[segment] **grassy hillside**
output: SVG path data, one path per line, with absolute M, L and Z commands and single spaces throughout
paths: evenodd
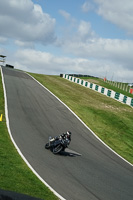
M 75 112 L 87 125 L 89 127 L 108 145 L 119 154 L 133 164 L 133 130 L 133 108 L 130 107 L 114 100 L 96 92 L 92 90 L 81 86 L 59 77 L 60 76 L 51 76 L 35 74 L 32 74 L 35 78 L 49 89 Z
M 21 158 L 14 147 L 11 141 L 7 130 L 5 118 L 4 109 L 4 100 L 2 84 L 1 77 L 1 73 L 0 76 L 0 115 L 3 114 L 3 120 L 0 124 L 0 189 L 15 191 L 19 193 L 23 193 L 32 196 L 47 200 L 54 200 L 58 199 L 49 189 L 45 187 L 45 186 L 32 172 Z

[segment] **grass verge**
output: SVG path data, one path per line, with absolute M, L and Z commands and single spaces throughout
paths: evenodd
M 4 100 L 2 82 L 1 77 L 1 73 L 0 75 L 0 115 L 3 114 L 3 119 L 1 123 L 0 121 L 0 189 L 2 189 L 16 192 L 25 194 L 47 200 L 57 200 L 58 198 L 40 181 L 32 172 L 27 166 L 23 160 L 22 160 L 11 141 L 7 130 L 5 117 L 4 108 Z
M 58 97 L 76 113 L 87 125 L 89 127 L 109 146 L 124 158 L 133 164 L 133 122 L 133 108 L 130 107 L 114 100 L 94 91 L 59 77 L 60 76 L 53 76 L 34 74 L 30 74 L 37 79 L 41 83 L 51 91 Z

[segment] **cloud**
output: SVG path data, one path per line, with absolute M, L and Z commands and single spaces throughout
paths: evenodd
M 107 0 L 94 0 L 94 2 L 98 5 L 97 14 L 102 16 L 105 19 L 116 25 L 125 30 L 128 34 L 133 35 L 133 25 L 132 27 L 133 21 L 133 1 L 129 0 L 111 0 L 113 1 Z
M 91 24 L 92 23 L 81 20 L 83 21 L 80 21 L 74 33 L 71 34 L 71 37 L 65 37 L 61 40 L 64 42 L 60 43 L 60 44 L 64 51 L 64 52 L 72 55 L 79 58 L 84 58 L 82 59 L 87 61 L 83 62 L 80 62 L 80 67 L 77 63 L 77 73 L 81 73 L 81 72 L 86 74 L 87 72 L 97 74 L 103 74 L 105 70 L 105 69 L 109 72 L 108 75 L 114 72 L 115 72 L 116 76 L 114 76 L 118 78 L 121 80 L 124 75 L 126 80 L 130 77 L 131 80 L 131 75 L 133 72 L 133 66 L 132 68 L 133 59 L 132 55 L 133 49 L 133 40 L 111 39 L 103 38 L 99 37 L 92 29 Z M 89 66 L 89 72 L 87 67 Z M 86 63 L 86 65 L 83 64 Z M 93 69 L 92 71 L 90 70 Z M 119 72 L 121 71 L 122 73 Z
M 90 21 L 81 20 L 79 21 L 73 18 L 72 15 L 64 10 L 60 10 L 59 13 L 64 17 L 66 21 L 65 25 L 60 26 L 58 30 L 59 34 L 58 38 L 55 37 L 55 30 L 56 20 L 42 10 L 41 6 L 35 4 L 30 0 L 0 0 L 0 25 L 1 29 L 0 34 L 0 40 L 1 44 L 7 42 L 7 38 L 12 39 L 11 46 L 7 46 L 8 51 L 7 55 L 9 63 L 20 69 L 30 71 L 37 73 L 51 74 L 70 73 L 77 73 L 88 74 L 96 76 L 105 76 L 105 72 L 110 79 L 113 73 L 116 80 L 132 80 L 133 69 L 132 65 L 133 61 L 132 55 L 133 49 L 133 40 L 112 39 L 99 37 L 92 28 Z M 117 1 L 101 0 L 94 0 L 98 15 L 100 15 L 105 19 L 115 24 L 124 29 L 131 34 L 132 32 L 132 4 L 130 0 L 130 6 L 121 4 L 125 1 Z M 91 7 L 90 1 L 86 1 L 82 7 L 83 12 L 88 12 L 93 6 Z M 55 45 L 51 48 L 48 45 L 48 50 L 50 49 L 54 54 L 43 51 L 43 46 L 36 45 L 39 43 L 44 45 L 49 44 Z M 15 47 L 13 52 L 8 52 L 11 51 L 13 42 L 17 45 L 17 48 Z M 41 47 L 41 51 L 36 50 L 33 48 L 39 48 Z M 0 52 L 4 52 L 6 51 L 0 48 Z M 57 53 L 55 51 L 58 46 Z M 64 54 L 70 56 L 63 56 Z
M 48 14 L 43 12 L 41 6 L 37 4 L 32 4 L 34 3 L 30 0 L 11 0 L 13 1 L 7 0 L 0 0 L 0 28 L 1 26 L 0 36 L 3 37 L 14 39 L 18 40 L 22 42 L 37 42 L 41 43 L 45 45 L 54 42 L 56 38 L 55 35 L 54 30 L 56 21 L 55 19 L 50 17 Z
M 91 38 L 85 41 L 84 43 L 82 39 L 81 41 L 80 38 L 78 44 L 77 42 L 73 40 L 69 42 L 70 41 L 66 41 L 67 43 L 67 47 L 69 52 L 73 52 L 74 55 L 86 58 L 89 57 L 93 58 L 108 59 L 112 59 L 116 61 L 120 61 L 119 60 L 123 62 L 124 58 L 126 60 L 133 60 L 132 54 L 133 50 L 133 41 L 131 40 L 110 39 L 109 39 L 97 38 Z
M 16 61 L 14 64 L 16 67 L 17 68 L 38 73 L 51 74 L 70 73 L 70 71 L 77 71 L 78 61 L 74 59 L 72 59 L 68 57 L 64 57 L 56 56 L 52 54 L 45 52 L 35 50 L 31 49 L 27 49 L 23 50 L 18 50 L 14 56 Z
M 15 66 L 15 68 L 16 68 L 30 72 L 53 75 L 58 75 L 61 73 L 76 73 L 92 75 L 97 76 L 103 78 L 106 74 L 108 79 L 111 79 L 113 75 L 115 80 L 124 81 L 128 81 L 132 82 L 132 72 L 133 72 L 132 68 L 130 69 L 124 68 L 124 65 L 109 60 L 99 59 L 81 58 L 70 58 L 65 56 L 61 57 L 60 56 L 56 56 L 50 53 L 39 51 L 31 49 L 26 49 L 24 50 L 18 50 L 14 55 L 13 54 L 11 59 L 14 57 L 15 63 L 14 60 L 11 64 Z
M 91 39 L 89 38 L 94 38 L 96 35 L 94 31 L 93 31 L 91 27 L 91 23 L 89 22 L 88 22 L 81 20 L 78 27 L 77 34 L 78 38 L 80 38 L 80 40 L 84 41 L 85 43 L 88 38 Z
M 71 17 L 70 13 L 69 13 L 64 10 L 59 10 L 59 12 L 66 20 L 70 20 L 71 18 Z
M 92 30 L 91 25 L 92 24 L 88 21 L 81 20 L 79 23 L 75 21 L 75 23 L 72 22 L 72 24 L 70 23 L 68 28 L 67 26 L 67 30 L 65 29 L 64 28 L 64 33 L 62 37 L 63 38 L 58 38 L 56 42 L 56 45 L 61 47 L 67 50 L 68 53 L 70 49 L 71 54 L 73 52 L 74 55 L 77 55 L 76 51 L 80 51 L 80 49 L 77 49 L 74 53 L 72 49 L 71 51 L 71 47 L 76 45 L 77 47 L 81 43 L 85 45 L 87 45 L 87 41 L 97 37 L 96 33 Z M 81 49 L 81 53 L 82 55 L 82 51 Z
M 113 39 L 93 38 L 94 39 L 89 39 L 85 42 L 81 41 L 77 42 L 73 40 L 71 41 L 67 41 L 67 47 L 64 43 L 64 47 L 65 51 L 70 52 L 74 55 L 80 57 L 91 60 L 99 60 L 99 64 L 102 60 L 102 65 L 105 61 L 105 65 L 107 63 L 109 63 L 116 66 L 121 66 L 121 70 L 131 70 L 133 73 L 133 65 L 132 67 L 133 59 L 132 55 L 133 49 L 133 41 L 131 40 L 125 40 Z
M 85 1 L 83 5 L 81 7 L 82 11 L 86 13 L 94 9 L 94 5 L 89 1 Z
M 69 24 L 70 27 L 71 25 L 71 27 L 75 25 L 76 21 L 76 19 L 72 17 L 72 15 L 64 10 L 61 10 L 60 8 L 59 13 Z M 66 28 L 69 29 L 69 27 Z
M 71 32 L 67 38 L 65 34 L 65 36 L 60 43 L 60 45 L 64 50 L 64 52 L 71 54 L 75 56 L 86 58 L 97 59 L 113 60 L 114 62 L 127 64 L 127 68 L 132 66 L 133 59 L 132 55 L 133 49 L 133 41 L 131 40 L 114 39 L 102 38 L 97 35 L 93 30 L 91 26 L 91 23 L 88 21 L 81 20 L 78 25 L 75 29 L 75 32 Z
M 25 41 L 24 42 L 20 40 L 15 40 L 14 44 L 15 42 L 15 46 L 16 45 L 20 47 L 27 48 L 34 48 L 34 43 L 30 41 L 31 42 Z
M 4 37 L 0 37 L 0 43 L 2 44 L 6 44 L 7 40 L 8 39 Z

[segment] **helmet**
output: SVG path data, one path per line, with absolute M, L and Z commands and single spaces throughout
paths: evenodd
M 69 136 L 71 136 L 72 133 L 69 131 L 68 130 L 66 134 Z
M 71 134 L 73 134 L 69 131 L 67 131 L 66 134 L 68 139 L 71 140 Z

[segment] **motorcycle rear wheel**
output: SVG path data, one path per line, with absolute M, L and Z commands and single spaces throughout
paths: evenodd
M 63 148 L 60 144 L 58 145 L 54 148 L 53 149 L 53 153 L 56 154 L 57 154 L 63 150 Z

